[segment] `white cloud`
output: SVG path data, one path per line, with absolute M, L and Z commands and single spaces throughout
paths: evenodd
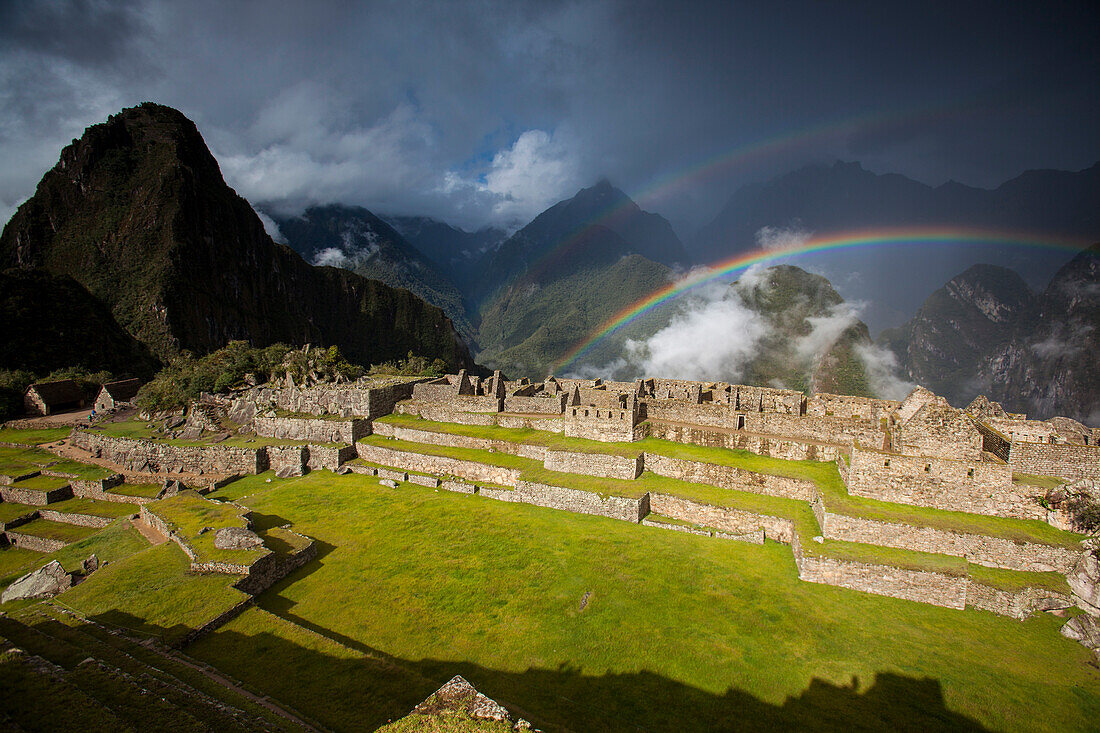
M 276 222 L 269 216 L 261 211 L 255 211 L 264 227 L 267 234 L 276 242 L 287 245 L 288 241 L 279 228 Z
M 757 313 L 748 309 L 737 299 L 728 297 L 728 287 L 715 286 L 691 298 L 685 311 L 674 317 L 668 325 L 643 341 L 628 340 L 625 347 L 626 357 L 640 375 L 699 380 L 716 379 L 735 381 L 740 378 L 744 367 L 755 354 L 755 346 L 768 330 L 764 321 Z
M 348 259 L 343 252 L 338 248 L 332 247 L 321 250 L 314 256 L 312 264 L 322 266 L 345 267 L 348 263 Z
M 855 352 L 862 362 L 872 391 L 879 397 L 885 399 L 903 400 L 917 385 L 898 376 L 898 362 L 895 354 L 888 349 L 872 344 L 860 344 L 855 346 Z
M 795 223 L 782 227 L 765 226 L 756 231 L 755 238 L 757 246 L 766 250 L 785 250 L 792 249 L 802 246 L 812 238 L 814 233 L 805 229 L 796 221 Z
M 439 187 L 440 194 L 464 197 L 468 207 L 487 208 L 492 222 L 497 225 L 507 227 L 525 224 L 554 203 L 573 194 L 586 183 L 582 176 L 579 156 L 566 128 L 560 128 L 552 134 L 540 129 L 530 129 L 522 133 L 511 146 L 496 152 L 486 172 L 479 178 L 467 178 L 454 171 L 447 171 Z
M 831 308 L 828 316 L 810 317 L 806 319 L 811 327 L 811 332 L 795 342 L 795 350 L 801 360 L 810 365 L 816 365 L 842 334 L 846 330 L 858 322 L 862 304 L 845 302 Z

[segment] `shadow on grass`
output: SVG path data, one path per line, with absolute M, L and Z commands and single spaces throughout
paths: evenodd
M 947 709 L 939 680 L 881 673 L 867 686 L 856 679 L 841 685 L 814 678 L 800 694 L 775 705 L 735 688 L 718 695 L 647 671 L 590 675 L 564 665 L 555 669 L 530 669 L 521 672 L 496 670 L 469 663 L 433 660 L 402 661 L 309 624 L 308 628 L 359 651 L 338 656 L 310 649 L 263 630 L 253 635 L 222 628 L 185 650 L 255 689 L 334 730 L 371 730 L 403 716 L 449 678 L 460 673 L 479 690 L 543 730 L 610 731 L 751 731 L 779 729 L 833 731 L 985 731 L 976 720 Z M 112 611 L 94 618 L 103 623 L 132 628 L 141 625 L 161 636 L 172 636 L 176 629 L 152 629 L 126 612 Z

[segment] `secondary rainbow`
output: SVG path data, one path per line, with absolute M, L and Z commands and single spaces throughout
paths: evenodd
M 1081 250 L 1087 243 L 1083 240 L 1030 233 L 956 228 L 909 228 L 905 229 L 881 229 L 831 234 L 812 238 L 799 245 L 781 249 L 758 249 L 702 269 L 693 270 L 685 277 L 634 302 L 605 321 L 588 336 L 576 344 L 551 368 L 556 374 L 583 355 L 597 342 L 635 320 L 648 311 L 706 282 L 742 271 L 752 266 L 792 256 L 862 247 L 883 246 L 916 246 L 940 243 L 955 243 L 998 244 L 1075 251 Z

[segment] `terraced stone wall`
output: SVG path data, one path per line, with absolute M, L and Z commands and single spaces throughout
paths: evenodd
M 568 511 L 603 516 L 638 524 L 650 510 L 647 494 L 639 498 L 632 498 L 612 496 L 601 496 L 596 493 L 519 480 L 509 500 Z
M 289 470 L 296 475 L 303 475 L 307 470 L 311 451 L 305 446 L 267 446 L 266 450 L 270 469 L 277 472 Z
M 790 460 L 835 461 L 845 448 L 836 444 L 822 444 L 796 440 L 775 436 L 759 435 L 733 430 L 708 429 L 700 427 L 655 421 L 650 421 L 647 425 L 648 436 L 687 444 L 745 450 L 760 455 Z
M 800 579 L 804 581 L 825 584 L 887 596 L 958 609 L 965 608 L 969 581 L 966 577 L 830 558 L 814 556 L 803 552 L 796 535 L 792 544 Z
M 949 510 L 1026 519 L 1043 519 L 1044 512 L 1033 499 L 1034 487 L 1012 483 L 1012 469 L 1009 465 L 988 461 L 968 461 L 922 456 L 909 456 L 868 450 L 853 445 L 847 472 L 841 472 L 848 490 L 855 495 L 887 501 Z
M 72 444 L 91 453 L 95 457 L 102 458 L 131 470 L 142 472 L 195 473 L 232 473 L 255 474 L 268 470 L 267 452 L 263 449 L 258 449 L 217 445 L 209 446 L 182 446 L 165 443 L 110 436 L 75 429 L 71 436 Z
M 812 482 L 805 480 L 752 472 L 744 469 L 669 457 L 647 452 L 644 458 L 644 468 L 658 475 L 690 482 L 749 492 L 809 501 L 816 496 L 816 488 Z
M 5 533 L 10 544 L 15 547 L 36 551 L 36 552 L 47 553 L 58 551 L 66 546 L 65 542 L 58 540 L 46 538 L 28 534 L 24 534 L 14 531 L 8 530 Z
M 793 523 L 788 519 L 757 514 L 731 508 L 715 506 L 672 495 L 652 492 L 649 495 L 649 508 L 654 513 L 735 534 L 742 534 L 762 529 L 767 539 L 789 544 L 794 536 Z
M 323 469 L 333 471 L 339 468 L 343 463 L 355 459 L 358 454 L 354 445 L 335 447 L 309 445 L 308 450 L 308 468 L 312 470 L 319 470 Z
M 68 485 L 49 490 L 27 489 L 14 486 L 0 485 L 0 499 L 6 502 L 37 506 L 41 506 L 64 500 L 73 496 L 72 488 Z
M 102 528 L 111 524 L 113 519 L 97 516 L 64 512 L 60 512 L 44 508 L 37 512 L 44 519 L 51 521 L 95 528 Z
M 982 436 L 982 449 L 996 456 L 1002 460 L 1008 462 L 1010 457 L 1010 449 L 1011 443 L 1005 436 L 998 431 L 979 421 L 976 421 L 976 426 L 979 432 Z
M 408 428 L 384 423 L 374 423 L 374 433 L 381 436 L 425 444 L 496 451 L 538 460 L 545 460 L 548 451 L 544 446 L 530 445 L 509 441 L 497 440 Z
M 817 509 L 818 518 L 825 538 L 968 558 L 972 562 L 990 567 L 1022 571 L 1056 571 L 1064 574 L 1070 572 L 1083 554 L 1084 550 L 1017 541 L 981 535 L 954 532 L 899 523 L 885 522 L 837 514 Z
M 409 471 L 461 478 L 473 481 L 480 481 L 514 487 L 519 479 L 520 472 L 514 469 L 447 457 L 400 451 L 357 442 L 356 446 L 359 457 L 368 462 L 397 467 Z
M 1038 611 L 1067 608 L 1073 605 L 1072 599 L 1063 594 L 1043 589 L 1029 587 L 1019 591 L 1009 591 L 970 581 L 967 587 L 966 602 L 967 606 L 989 611 L 1021 620 L 1026 618 Z
M 1088 446 L 1068 444 L 1049 444 L 1013 442 L 1010 451 L 1009 464 L 1013 472 L 1038 475 L 1059 477 L 1071 481 L 1081 479 L 1100 479 L 1100 446 Z
M 643 469 L 643 459 L 641 454 L 632 458 L 608 454 L 588 453 L 569 451 L 547 450 L 545 454 L 544 465 L 547 470 L 610 478 L 633 480 L 639 477 Z
M 281 439 L 305 441 L 316 443 L 345 443 L 350 444 L 370 433 L 370 424 L 366 419 L 358 418 L 336 420 L 283 417 L 266 418 L 257 416 L 253 421 L 253 427 L 257 435 Z

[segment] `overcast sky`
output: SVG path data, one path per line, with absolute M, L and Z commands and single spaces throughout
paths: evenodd
M 71 139 L 120 108 L 150 100 L 176 107 L 195 120 L 231 185 L 255 204 L 275 204 L 288 213 L 309 203 L 352 202 L 382 213 L 431 215 L 468 228 L 524 223 L 547 206 L 604 176 L 686 233 L 708 220 L 740 184 L 779 175 L 806 163 L 856 159 L 875 172 L 898 172 L 934 185 L 952 179 L 989 188 L 1030 168 L 1083 169 L 1100 159 L 1100 61 L 1095 3 L 765 2 L 410 2 L 81 2 L 0 0 L 0 221 L 6 221 Z

